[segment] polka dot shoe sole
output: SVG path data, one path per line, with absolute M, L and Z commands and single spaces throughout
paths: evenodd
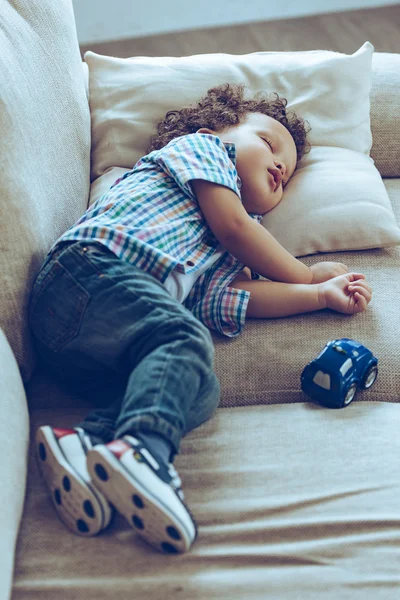
M 157 462 L 148 451 L 145 459 L 146 450 L 142 453 L 136 450 L 122 440 L 116 440 L 106 445 L 98 445 L 88 452 L 87 463 L 89 473 L 95 485 L 122 515 L 141 537 L 161 552 L 174 554 L 188 551 L 197 536 L 197 528 L 188 508 L 169 484 L 161 479 L 157 473 Z
M 78 435 L 77 430 L 56 429 L 49 426 L 43 426 L 38 429 L 36 435 L 36 449 L 39 469 L 48 489 L 52 501 L 59 518 L 68 529 L 77 535 L 89 537 L 96 535 L 106 528 L 110 523 L 112 515 L 112 510 L 107 500 L 90 482 L 86 466 L 86 452 L 82 438 Z

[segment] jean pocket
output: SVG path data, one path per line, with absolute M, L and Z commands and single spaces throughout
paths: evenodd
M 36 338 L 52 351 L 58 352 L 78 335 L 86 308 L 91 295 L 81 286 L 64 266 L 57 262 L 53 262 L 47 272 L 38 277 L 33 290 L 29 313 L 31 330 Z

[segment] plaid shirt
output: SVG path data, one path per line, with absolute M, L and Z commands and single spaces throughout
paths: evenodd
M 138 161 L 132 170 L 116 181 L 110 189 L 89 208 L 76 224 L 57 240 L 51 251 L 55 250 L 60 242 L 75 240 L 88 240 L 100 242 L 122 259 L 148 272 L 163 283 L 174 268 L 183 274 L 197 271 L 215 252 L 219 243 L 208 226 L 190 184 L 192 179 L 203 179 L 228 187 L 240 197 L 240 183 L 235 166 L 236 153 L 234 144 L 223 143 L 218 136 L 207 134 L 190 134 L 172 140 L 168 145 L 145 156 Z M 248 291 L 231 288 L 229 284 L 244 266 L 227 251 L 198 278 L 183 304 L 208 327 L 230 337 L 238 336 L 244 324 L 246 310 L 250 295 Z M 261 215 L 250 215 L 257 220 L 261 220 Z

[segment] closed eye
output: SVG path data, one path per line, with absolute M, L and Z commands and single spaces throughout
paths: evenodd
M 261 138 L 270 148 L 273 154 L 275 151 L 274 147 L 271 141 L 267 138 L 261 137 Z M 288 180 L 284 181 L 282 178 L 281 182 L 282 188 L 285 188 L 288 182 Z
M 274 152 L 274 148 L 271 141 L 267 138 L 262 138 L 265 143 L 269 146 L 272 152 Z

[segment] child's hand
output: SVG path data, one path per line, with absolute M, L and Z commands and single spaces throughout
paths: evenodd
M 309 268 L 312 274 L 312 279 L 311 283 L 314 284 L 321 283 L 328 280 L 349 272 L 348 268 L 345 264 L 337 262 L 323 261 L 325 262 L 319 262 L 313 265 Z
M 347 273 L 349 274 L 339 276 L 319 284 L 319 299 L 322 308 L 329 308 L 336 311 L 347 314 L 352 314 L 365 311 L 372 295 L 372 288 L 366 283 L 364 274 L 354 273 Z

